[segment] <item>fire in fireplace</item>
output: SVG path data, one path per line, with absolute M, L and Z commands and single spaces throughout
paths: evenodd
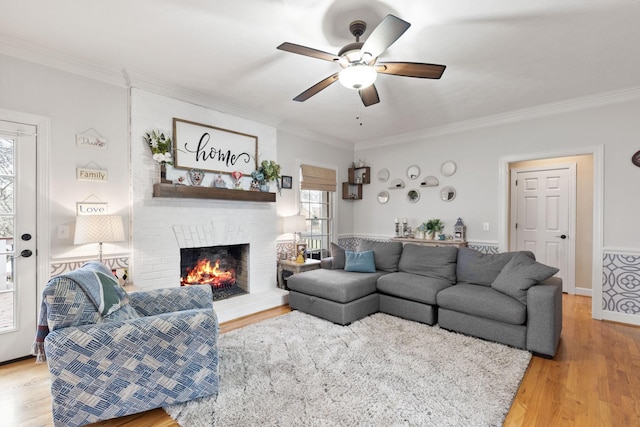
M 181 248 L 181 286 L 202 285 L 208 285 L 212 287 L 214 301 L 248 293 L 248 244 L 209 247 L 187 248 Z

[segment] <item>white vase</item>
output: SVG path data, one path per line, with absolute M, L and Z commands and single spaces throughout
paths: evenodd
M 429 240 L 433 240 L 434 238 L 434 232 L 429 232 L 427 233 L 426 234 L 426 239 Z
M 421 239 L 425 239 L 426 235 L 426 232 L 424 231 L 420 231 L 419 229 L 418 234 L 418 238 Z

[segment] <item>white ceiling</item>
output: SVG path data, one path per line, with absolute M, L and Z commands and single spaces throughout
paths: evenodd
M 0 54 L 9 39 L 16 45 L 53 51 L 56 55 L 118 74 L 125 70 L 129 76 L 193 92 L 249 117 L 300 133 L 309 133 L 333 143 L 359 144 L 491 116 L 507 114 L 550 104 L 632 89 L 640 88 L 640 2 L 636 0 L 482 0 L 408 0 L 404 1 L 348 0 L 165 0 L 147 1 L 115 0 L 32 0 L 26 1 L 0 0 Z M 413 24 L 409 30 L 379 58 L 383 61 L 429 62 L 448 66 L 441 80 L 432 80 L 380 75 L 376 83 L 381 102 L 365 109 L 356 93 L 336 83 L 305 102 L 291 101 L 299 93 L 338 70 L 337 64 L 277 50 L 276 46 L 286 41 L 337 54 L 343 45 L 355 41 L 348 30 L 348 23 L 359 18 L 369 24 L 363 40 L 388 12 Z

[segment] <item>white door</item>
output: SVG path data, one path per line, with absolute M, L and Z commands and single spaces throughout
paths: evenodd
M 533 252 L 539 262 L 555 267 L 560 270 L 557 275 L 563 280 L 563 291 L 573 294 L 575 290 L 575 164 L 565 164 L 545 167 L 538 167 L 534 169 L 512 169 L 512 198 L 511 247 L 515 250 L 527 250 Z
M 0 362 L 25 356 L 29 354 L 35 335 L 37 318 L 36 246 L 36 127 L 15 122 L 0 121 Z

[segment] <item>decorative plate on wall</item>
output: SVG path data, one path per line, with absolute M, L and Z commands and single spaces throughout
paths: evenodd
M 640 167 L 640 150 L 639 150 L 632 156 L 631 160 L 634 165 L 638 167 Z

